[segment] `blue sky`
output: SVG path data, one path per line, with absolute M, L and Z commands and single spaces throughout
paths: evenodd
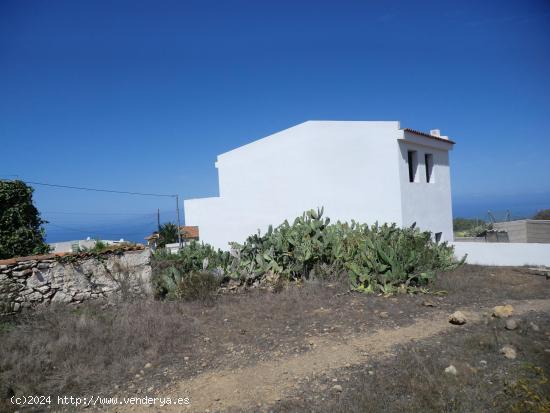
M 451 158 L 455 212 L 472 215 L 490 208 L 512 208 L 514 213 L 550 206 L 550 7 L 549 1 L 301 1 L 115 1 L 0 1 L 0 177 L 15 175 L 27 180 L 133 191 L 179 193 L 182 199 L 217 195 L 216 155 L 308 119 L 355 120 L 400 120 L 403 126 L 421 130 L 439 128 L 457 142 Z M 80 237 L 90 223 L 125 223 L 126 233 L 141 233 L 154 224 L 156 208 L 161 208 L 163 221 L 175 217 L 172 199 L 91 193 L 36 187 L 36 202 L 50 222 L 49 233 L 69 228 Z

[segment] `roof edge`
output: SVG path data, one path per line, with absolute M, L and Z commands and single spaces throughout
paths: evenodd
M 456 144 L 456 142 L 452 140 L 439 137 L 431 135 L 431 134 L 419 131 L 409 128 L 403 128 L 402 131 L 418 135 L 432 139 L 440 141 L 451 144 L 452 145 Z

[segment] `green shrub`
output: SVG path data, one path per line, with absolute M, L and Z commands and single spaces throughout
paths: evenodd
M 360 291 L 390 293 L 400 288 L 405 291 L 426 285 L 435 275 L 435 271 L 455 268 L 460 263 L 454 259 L 453 248 L 445 243 L 437 243 L 433 241 L 429 232 L 421 232 L 413 226 L 409 228 L 399 228 L 395 225 L 367 225 L 354 222 L 330 224 L 330 219 L 322 219 L 323 209 L 316 211 L 312 210 L 295 219 L 292 225 L 286 221 L 274 230 L 271 226 L 264 235 L 257 234 L 249 237 L 243 244 L 232 243 L 233 259 L 227 272 L 230 276 L 251 280 L 259 278 L 268 273 L 281 274 L 291 279 L 306 278 L 323 273 L 320 269 L 327 266 L 336 272 L 347 271 L 352 288 Z
M 212 299 L 220 284 L 221 279 L 215 275 L 212 271 L 192 271 L 188 273 L 182 273 L 173 266 L 167 268 L 155 277 L 154 282 L 155 291 L 158 297 L 170 299 L 180 299 L 186 301 L 196 300 L 207 301 Z
M 153 274 L 152 278 L 153 288 L 156 298 L 182 298 L 187 297 L 187 293 L 181 294 L 178 290 L 180 286 L 181 279 L 183 283 L 182 287 L 185 291 L 188 282 L 187 278 L 193 274 L 191 283 L 195 283 L 198 274 L 202 274 L 205 278 L 209 275 L 213 276 L 218 284 L 225 274 L 225 270 L 228 265 L 230 257 L 229 253 L 218 250 L 209 245 L 193 241 L 189 244 L 185 245 L 176 255 L 163 250 L 158 250 L 153 256 L 152 262 Z M 205 281 L 205 285 L 209 285 L 209 281 Z
M 232 243 L 231 254 L 196 242 L 183 247 L 178 254 L 156 253 L 153 262 L 153 284 L 157 297 L 178 298 L 188 298 L 198 295 L 185 293 L 181 290 L 193 289 L 188 284 L 195 283 L 204 288 L 197 278 L 212 276 L 217 280 L 231 278 L 243 280 L 249 284 L 262 280 L 284 279 L 289 280 L 332 277 L 347 273 L 351 288 L 358 291 L 388 293 L 412 291 L 427 285 L 435 276 L 436 271 L 452 269 L 461 264 L 453 257 L 453 248 L 445 243 L 436 243 L 429 232 L 420 232 L 414 225 L 409 228 L 399 228 L 395 225 L 367 225 L 354 222 L 330 224 L 330 219 L 322 217 L 323 210 L 311 210 L 294 220 L 292 224 L 286 221 L 275 229 L 271 226 L 263 236 L 259 233 L 251 236 L 242 244 Z M 204 281 L 205 285 L 211 285 L 210 281 Z
M 482 237 L 486 235 L 487 231 L 493 229 L 493 225 L 485 221 L 478 219 L 458 218 L 453 219 L 453 230 L 457 236 L 468 237 Z
M 168 222 L 161 225 L 158 232 L 159 236 L 158 247 L 163 247 L 167 244 L 178 242 L 178 235 L 179 227 L 175 224 L 171 222 Z
M 543 209 L 545 210 L 540 210 L 534 215 L 532 219 L 539 220 L 550 220 L 550 209 Z
M 34 189 L 22 181 L 19 180 L 11 181 L 0 180 L 0 259 L 38 254 L 48 253 L 50 249 L 49 245 L 44 241 L 45 233 L 43 225 L 48 223 L 42 219 L 39 212 L 34 205 L 33 198 Z
M 220 280 L 214 273 L 207 271 L 193 271 L 180 279 L 180 280 L 176 287 L 176 298 L 186 301 L 198 300 L 203 301 L 210 301 L 213 297 L 220 285 Z

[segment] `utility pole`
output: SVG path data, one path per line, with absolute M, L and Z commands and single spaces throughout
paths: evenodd
M 160 234 L 160 210 L 158 207 L 157 212 L 157 225 L 158 231 Z
M 179 195 L 176 195 L 176 207 L 177 213 L 178 239 L 179 246 L 180 250 L 182 247 L 181 229 L 180 231 L 181 224 L 180 221 L 179 202 Z

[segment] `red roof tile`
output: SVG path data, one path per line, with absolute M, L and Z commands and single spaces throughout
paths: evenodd
M 187 239 L 199 239 L 199 227 L 197 226 L 180 226 L 180 231 L 183 237 Z

